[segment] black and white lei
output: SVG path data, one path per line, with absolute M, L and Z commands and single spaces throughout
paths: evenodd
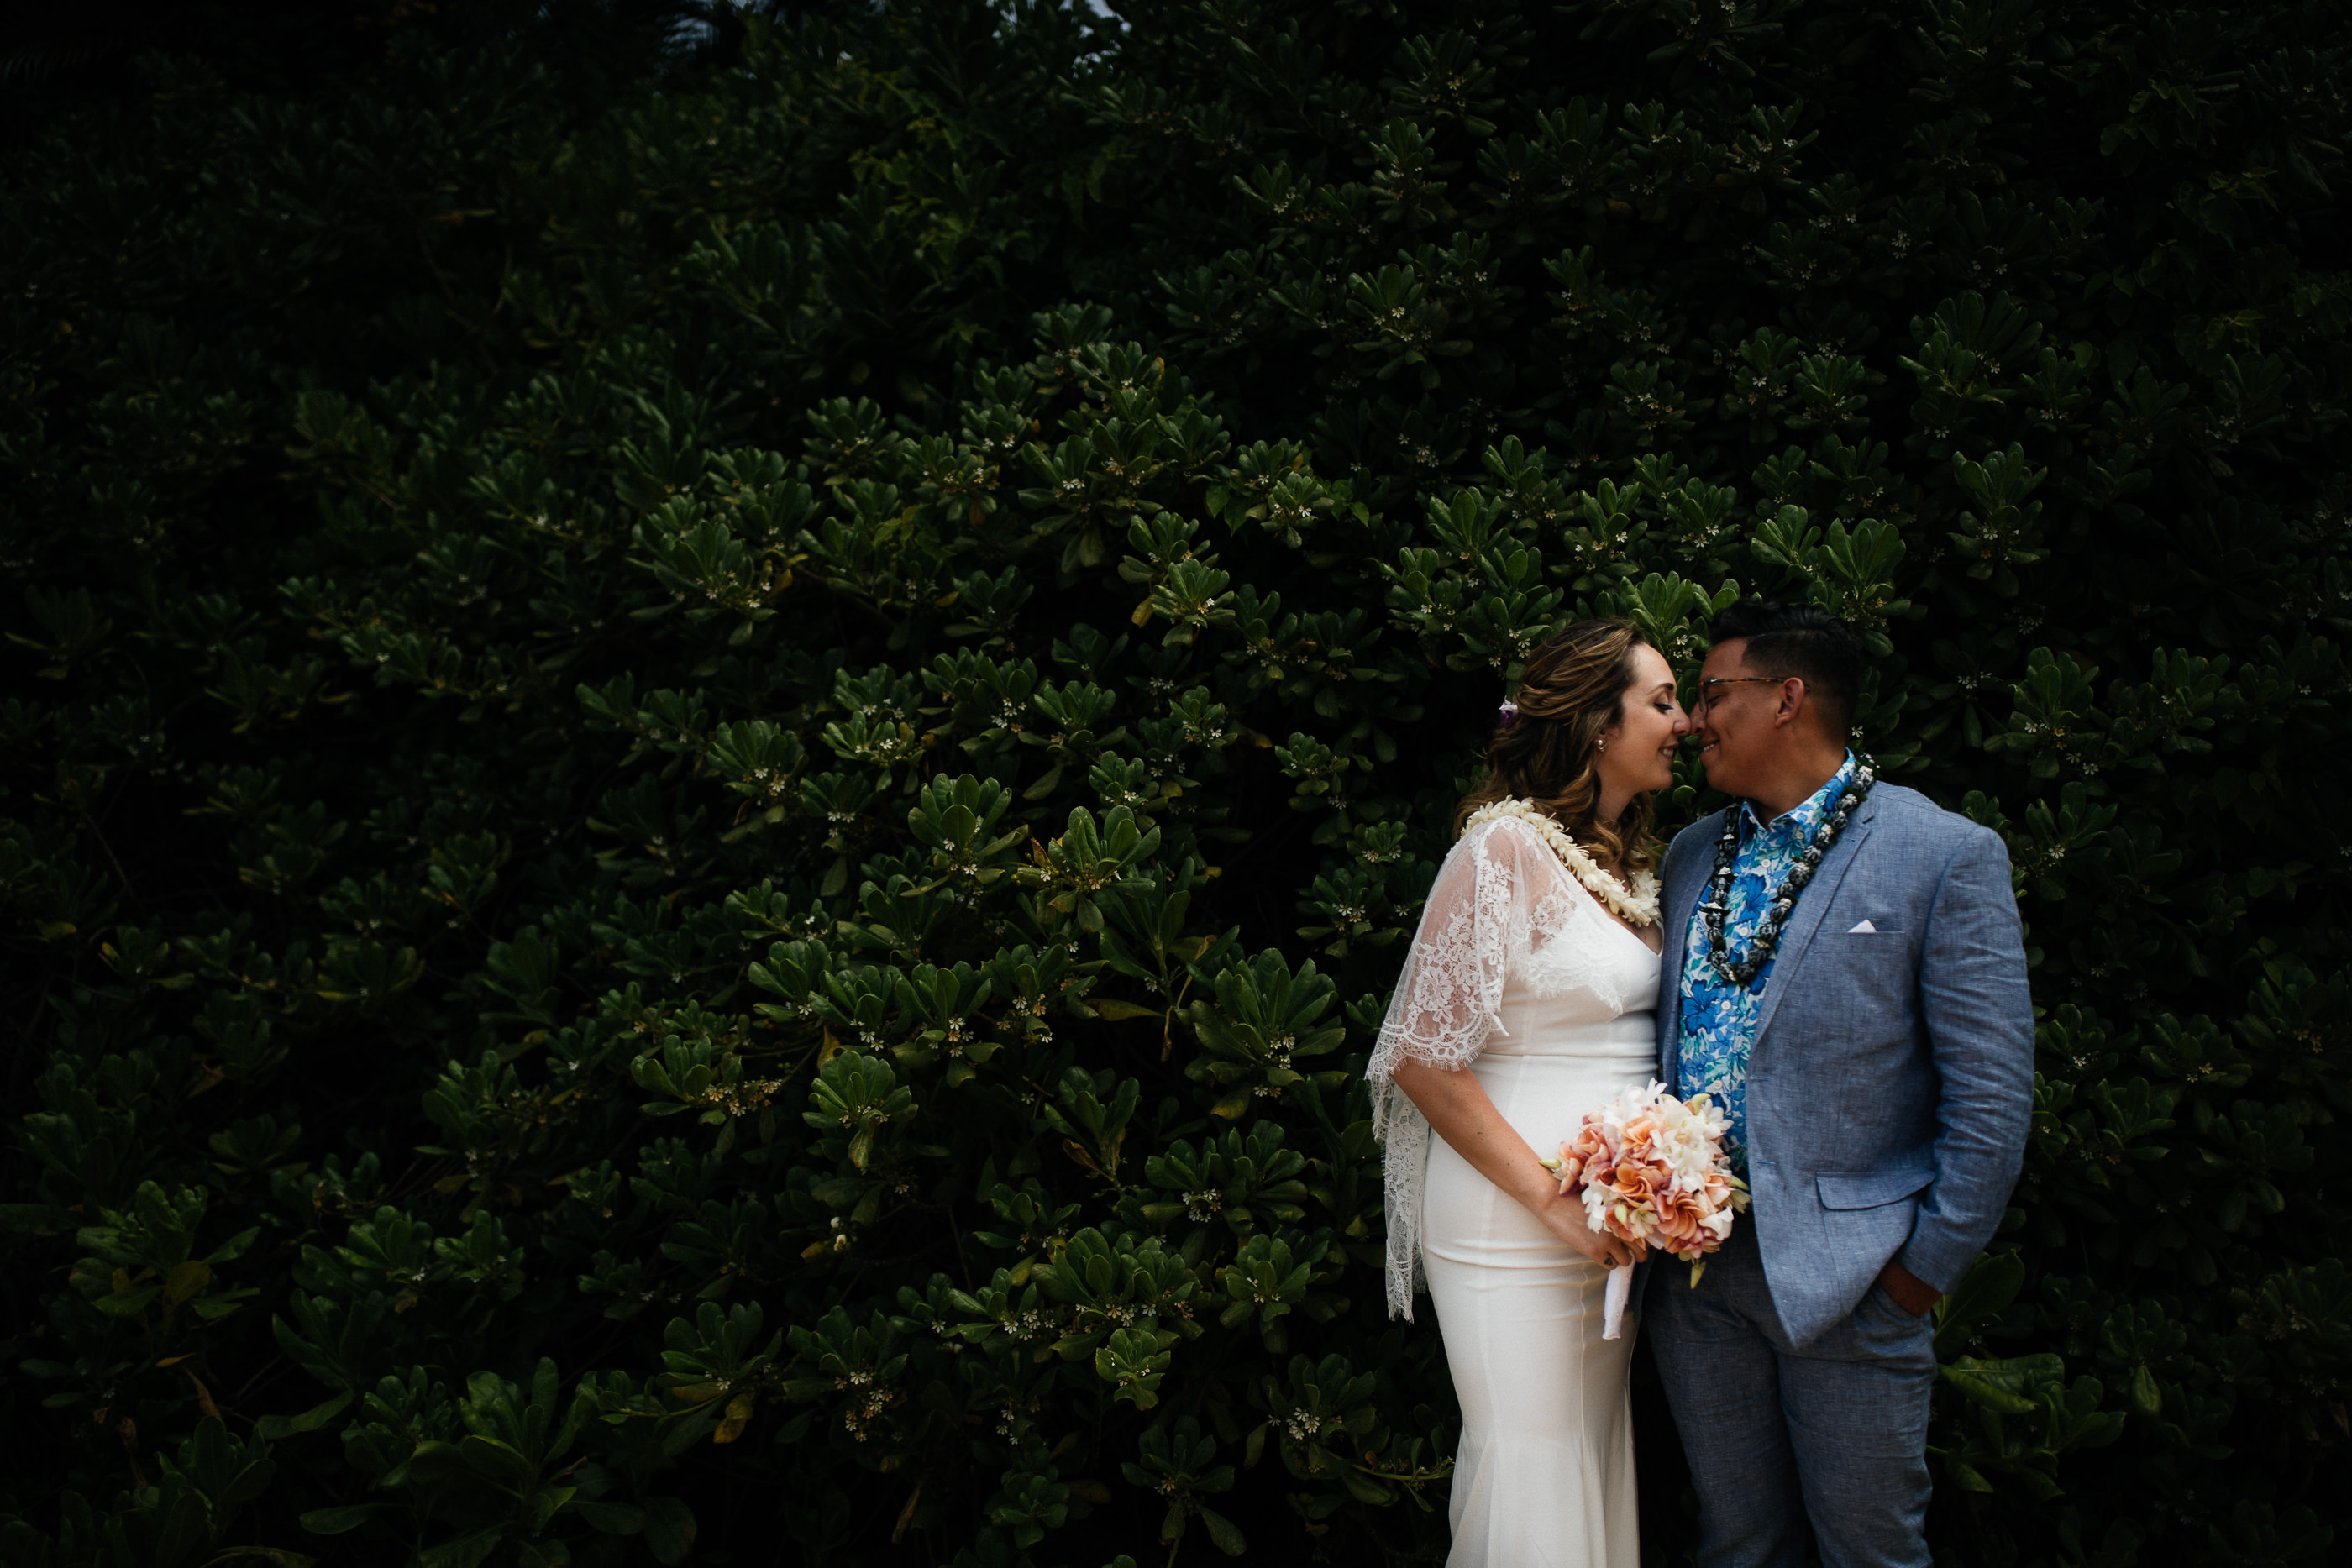
M 1770 959 L 1798 897 L 1845 828 L 1853 811 L 1864 802 L 1876 778 L 1868 762 L 1859 762 L 1852 779 L 1770 900 L 1752 936 L 1748 956 L 1736 960 L 1728 954 L 1725 928 L 1739 843 L 1738 819 L 1745 803 L 1737 803 L 1726 810 L 1706 900 L 1699 909 L 1708 935 L 1708 964 L 1724 981 L 1744 988 Z

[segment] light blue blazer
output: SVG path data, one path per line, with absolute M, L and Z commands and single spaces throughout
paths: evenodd
M 2024 951 L 2005 846 L 1997 834 L 1904 787 L 1878 783 L 1797 902 L 1765 988 L 1746 1082 L 1751 1215 L 1772 1297 L 1790 1342 L 1804 1346 L 1853 1312 L 1890 1258 L 1932 1287 L 1951 1291 L 1997 1229 L 2020 1170 L 2033 1103 L 2034 1036 Z M 1658 1020 L 1661 1079 L 1677 1082 L 1681 975 L 1693 912 L 1711 874 L 1721 812 L 1678 833 L 1662 869 L 1665 925 Z

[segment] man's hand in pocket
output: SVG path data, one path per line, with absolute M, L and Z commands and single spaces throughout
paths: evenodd
M 1923 1316 L 1933 1308 L 1943 1293 L 1911 1273 L 1898 1262 L 1890 1260 L 1882 1270 L 1877 1279 L 1897 1303 L 1915 1317 Z

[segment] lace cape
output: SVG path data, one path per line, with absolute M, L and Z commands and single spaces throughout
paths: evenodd
M 1516 977 L 1538 998 L 1583 991 L 1616 1013 L 1651 998 L 1624 994 L 1622 969 L 1605 957 L 1609 915 L 1567 870 L 1533 826 L 1508 816 L 1472 829 L 1451 849 L 1429 896 L 1367 1071 L 1374 1131 L 1384 1144 L 1389 1315 L 1412 1319 L 1413 1296 L 1423 1289 L 1419 1226 L 1430 1129 L 1424 1116 L 1393 1083 L 1393 1071 L 1409 1060 L 1454 1071 L 1465 1068 L 1494 1037 L 1507 1036 L 1499 1014 L 1507 977 Z

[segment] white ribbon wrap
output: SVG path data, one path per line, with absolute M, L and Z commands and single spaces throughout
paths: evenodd
M 1613 1269 L 1609 1271 L 1605 1292 L 1602 1339 L 1614 1340 L 1622 1337 L 1623 1313 L 1630 1299 L 1634 1270 L 1631 1265 Z

